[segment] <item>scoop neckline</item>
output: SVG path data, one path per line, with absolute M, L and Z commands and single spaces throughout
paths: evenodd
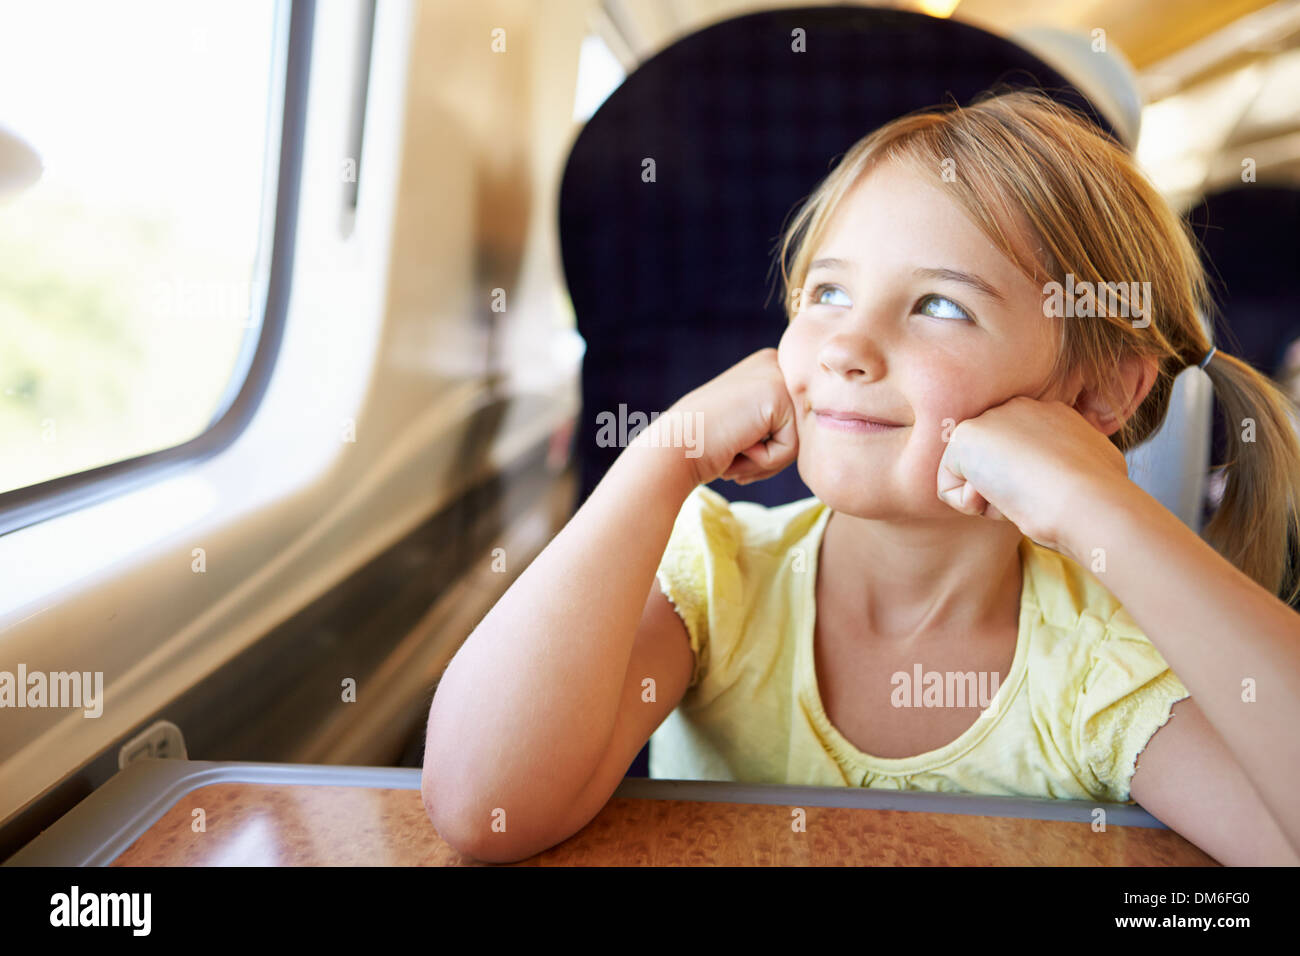
M 861 751 L 836 728 L 824 709 L 815 667 L 815 630 L 817 617 L 816 588 L 822 542 L 832 509 L 823 503 L 823 510 L 813 530 L 811 573 L 804 584 L 806 603 L 812 610 L 799 635 L 800 695 L 818 727 L 838 757 L 853 765 L 873 771 L 896 774 L 922 772 L 950 761 L 977 745 L 1001 721 L 1024 676 L 1029 640 L 1030 616 L 1034 603 L 1030 565 L 1033 559 L 1032 540 L 1023 534 L 1018 546 L 1022 579 L 1016 649 L 1007 678 L 1002 682 L 991 703 L 962 734 L 939 748 L 910 756 L 894 758 L 877 757 Z

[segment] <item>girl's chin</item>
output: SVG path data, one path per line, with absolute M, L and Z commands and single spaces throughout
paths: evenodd
M 860 501 L 881 504 L 890 499 L 897 505 L 899 494 L 894 490 L 898 480 L 897 473 L 891 468 L 865 466 L 855 461 L 836 460 L 822 462 L 812 468 L 799 468 L 799 475 L 809 489 L 824 501 L 833 498 L 840 500 L 856 499 Z
M 895 519 L 907 517 L 934 516 L 933 504 L 945 507 L 935 494 L 932 499 L 920 486 L 910 482 L 900 488 L 897 473 L 871 475 L 846 469 L 829 475 L 824 469 L 812 474 L 800 473 L 800 477 L 815 497 L 835 511 L 864 518 L 881 519 Z
M 836 484 L 810 483 L 809 488 L 819 500 L 835 511 L 865 518 L 888 518 L 901 516 L 904 504 L 888 496 L 864 490 L 860 485 L 856 487 L 844 487 Z
M 857 494 L 822 494 L 813 489 L 815 497 L 834 512 L 864 520 L 885 521 L 923 520 L 945 516 L 942 510 L 928 511 L 925 505 L 919 502 L 902 502 Z M 957 516 L 957 512 L 949 510 L 953 516 Z

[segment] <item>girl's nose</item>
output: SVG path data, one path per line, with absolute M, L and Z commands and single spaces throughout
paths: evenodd
M 860 336 L 834 335 L 825 341 L 819 348 L 819 363 L 826 370 L 844 378 L 864 378 L 873 379 L 879 377 L 883 369 L 883 361 L 877 346 Z

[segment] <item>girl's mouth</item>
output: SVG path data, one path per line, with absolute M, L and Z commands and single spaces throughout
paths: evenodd
M 838 431 L 862 434 L 871 434 L 893 432 L 906 427 L 901 425 L 891 425 L 833 412 L 813 411 L 817 423 L 823 427 Z

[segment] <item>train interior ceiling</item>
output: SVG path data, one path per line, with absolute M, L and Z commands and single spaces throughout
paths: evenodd
M 788 0 L 518 0 L 322 3 L 283 1 L 199 16 L 165 3 L 92 19 L 78 40 L 57 29 L 64 3 L 14 7 L 0 45 L 0 486 L 0 670 L 102 673 L 99 715 L 46 706 L 8 709 L 0 726 L 0 860 L 14 852 L 135 757 L 419 767 L 425 716 L 439 675 L 463 639 L 576 509 L 603 467 L 589 424 L 627 370 L 582 365 L 607 353 L 569 297 L 579 278 L 563 247 L 562 183 L 581 133 L 629 77 L 690 36 L 747 15 L 829 6 Z M 1129 144 L 1158 188 L 1197 225 L 1224 288 L 1223 344 L 1300 395 L 1300 323 L 1271 285 L 1295 274 L 1300 180 L 1300 2 L 935 0 L 879 6 L 919 31 L 935 20 L 973 28 L 1020 47 L 1079 89 Z M 723 343 L 673 387 L 741 358 Z M 627 329 L 614 345 L 635 366 L 641 341 Z M 1204 474 L 1195 508 L 1213 507 L 1214 483 Z M 862 83 L 877 82 L 881 68 L 863 63 Z M 725 65 L 743 86 L 746 59 Z

